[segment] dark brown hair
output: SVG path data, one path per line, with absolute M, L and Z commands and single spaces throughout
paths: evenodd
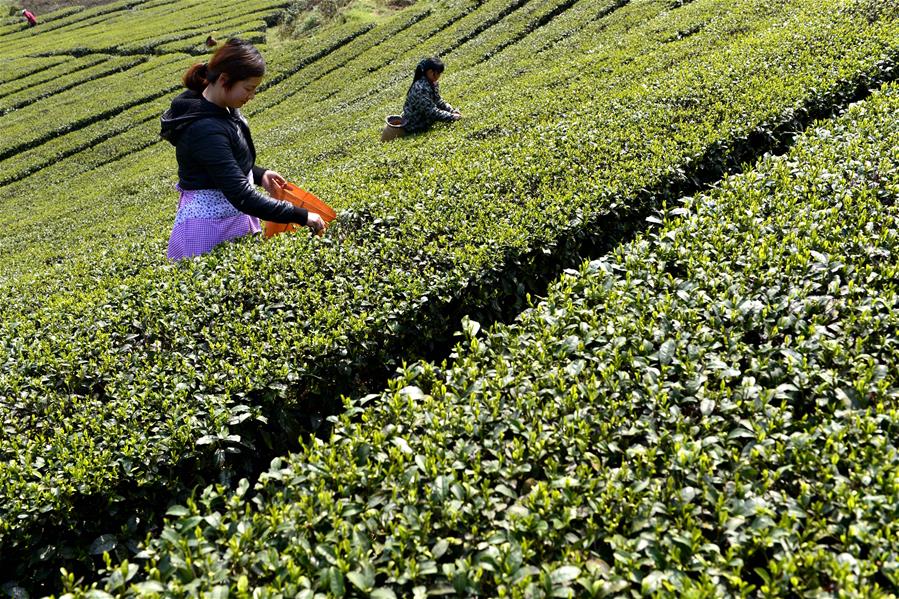
M 438 57 L 429 57 L 431 58 L 426 58 L 420 61 L 416 67 L 413 80 L 413 84 L 419 80 L 425 77 L 425 75 L 428 70 L 433 70 L 436 74 L 441 74 L 445 71 L 445 66 L 442 60 Z M 410 85 L 410 92 L 412 88 Z
M 217 49 L 208 63 L 198 63 L 189 68 L 183 77 L 183 83 L 186 88 L 199 92 L 203 91 L 207 85 L 213 85 L 223 73 L 227 75 L 226 88 L 232 87 L 236 82 L 254 77 L 260 77 L 264 75 L 266 66 L 263 58 L 257 49 L 250 43 L 238 38 L 231 38 L 225 44 Z

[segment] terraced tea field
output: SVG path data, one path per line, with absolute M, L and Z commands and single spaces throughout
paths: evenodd
M 274 34 L 284 1 L 132 0 L 41 16 L 40 26 L 29 30 L 15 16 L 0 22 L 0 558 L 0 593 L 304 596 L 506 596 L 890 594 L 896 587 L 896 290 L 897 90 L 899 3 L 870 0 L 424 0 L 375 22 L 336 22 L 292 41 Z M 158 118 L 212 32 L 253 39 L 270 65 L 264 87 L 247 109 L 260 161 L 336 206 L 339 221 L 321 238 L 300 234 L 227 243 L 199 260 L 167 264 L 164 250 L 177 202 L 174 151 L 158 139 Z M 467 116 L 460 122 L 383 145 L 376 142 L 384 115 L 399 112 L 416 63 L 429 54 L 444 58 L 443 96 Z

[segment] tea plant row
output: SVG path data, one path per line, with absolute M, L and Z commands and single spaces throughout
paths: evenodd
M 0 161 L 0 185 L 19 183 L 12 189 L 23 189 L 34 184 L 27 176 L 38 173 L 43 183 L 69 182 L 79 173 L 90 172 L 95 168 L 110 164 L 158 142 L 159 116 L 168 106 L 167 99 L 158 99 L 145 104 L 141 104 L 73 131 L 52 138 L 37 146 Z M 53 216 L 51 209 L 44 209 L 36 214 L 21 216 L 20 225 L 29 226 Z M 74 207 L 70 204 L 61 207 L 68 213 Z
M 28 143 L 29 148 L 11 155 L 0 163 L 3 174 L 0 186 L 20 181 L 22 185 L 6 191 L 13 196 L 20 196 L 30 183 L 21 179 L 40 170 L 43 182 L 64 181 L 67 188 L 72 189 L 72 176 L 115 161 L 158 141 L 156 134 L 148 124 L 150 120 L 157 121 L 160 114 L 167 106 L 168 98 L 159 98 L 177 88 L 180 74 L 179 69 L 185 70 L 195 59 L 184 56 L 173 70 L 152 74 L 135 72 L 122 74 L 121 80 L 128 81 L 130 77 L 141 77 L 141 89 L 162 90 L 162 94 L 158 93 L 112 116 L 98 115 L 95 119 L 88 118 L 76 127 L 52 136 L 45 135 L 37 142 Z M 30 86 L 15 82 L 9 84 L 11 92 L 27 87 L 20 95 L 32 101 L 49 90 L 66 91 L 71 85 L 62 85 L 65 80 L 90 82 L 99 77 L 80 68 L 101 63 L 100 55 L 92 54 L 81 58 L 71 59 L 60 65 L 57 58 L 35 59 L 49 61 L 56 66 L 37 72 Z M 60 99 L 68 106 L 80 105 L 89 110 L 97 111 L 109 108 L 108 104 L 96 103 L 93 98 L 105 96 L 108 81 L 96 81 Z M 115 62 L 140 64 L 144 60 L 137 57 L 112 58 Z M 104 142 L 109 151 L 96 151 L 96 145 Z M 293 68 L 276 61 L 274 70 L 276 74 L 279 68 Z M 70 109 L 61 115 L 66 118 L 74 112 Z M 61 78 L 69 70 L 78 74 Z M 293 52 L 297 52 L 297 46 L 290 46 Z M 34 116 L 25 114 L 25 121 Z M 0 105 L 10 100 L 2 98 Z M 183 49 L 191 50 L 188 43 Z
M 186 68 L 184 56 L 170 56 L 151 58 L 127 70 L 91 80 L 13 112 L 2 116 L 5 136 L 0 143 L 0 160 L 46 142 L 67 131 L 78 129 L 174 91 L 180 87 L 179 78 Z M 108 98 L 108 102 L 98 103 L 79 102 L 72 99 L 86 96 Z M 135 80 L 144 80 L 153 86 L 136 85 Z
M 899 585 L 895 506 L 899 498 L 899 367 L 899 212 L 895 203 L 899 192 L 899 89 L 893 85 L 832 123 L 818 123 L 784 158 L 770 158 L 754 169 L 651 219 L 658 226 L 605 257 L 568 271 L 552 286 L 546 300 L 523 313 L 515 323 L 480 332 L 477 322 L 467 321 L 451 365 L 420 362 L 406 367 L 385 392 L 350 401 L 327 442 L 308 440 L 300 452 L 275 460 L 254 489 L 209 487 L 194 501 L 169 508 L 169 524 L 139 555 L 141 561 L 111 565 L 100 589 L 115 596 L 228 595 L 262 597 L 399 596 L 597 597 L 610 595 L 773 596 L 824 594 L 886 596 Z M 69 581 L 69 597 L 82 597 L 88 590 Z
M 0 74 L 0 95 L 5 96 L 22 90 L 30 86 L 44 83 L 60 75 L 70 74 L 72 65 L 61 57 L 42 57 L 27 61 L 18 60 L 7 57 L 0 60 L 2 67 Z M 96 64 L 106 59 L 101 56 L 93 56 L 78 62 L 80 67 Z
M 95 55 L 86 59 L 74 59 L 75 65 L 71 65 L 72 73 L 67 75 L 59 74 L 45 83 L 32 85 L 21 91 L 5 95 L 0 100 L 0 116 L 13 111 L 46 99 L 54 95 L 60 94 L 86 82 L 107 77 L 114 74 L 123 72 L 145 61 L 139 57 L 128 57 L 102 56 L 98 57 Z

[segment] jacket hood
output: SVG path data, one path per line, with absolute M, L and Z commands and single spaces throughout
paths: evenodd
M 198 120 L 211 117 L 224 118 L 229 118 L 230 114 L 228 110 L 220 107 L 203 98 L 201 93 L 191 90 L 187 90 L 174 98 L 169 109 L 164 112 L 161 118 L 161 125 L 160 136 L 168 141 L 173 145 L 176 145 L 178 138 L 187 126 Z

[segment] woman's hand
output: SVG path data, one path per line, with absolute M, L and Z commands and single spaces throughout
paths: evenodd
M 454 120 L 460 120 L 462 117 L 462 115 L 460 111 L 456 110 L 455 109 L 452 113 Z
M 313 230 L 317 234 L 325 228 L 325 223 L 321 216 L 317 213 L 309 212 L 307 216 L 307 221 L 306 226 Z
M 265 190 L 271 195 L 273 195 L 274 189 L 273 185 L 282 186 L 287 182 L 285 178 L 276 171 L 266 170 L 262 177 L 262 181 L 260 183 Z

